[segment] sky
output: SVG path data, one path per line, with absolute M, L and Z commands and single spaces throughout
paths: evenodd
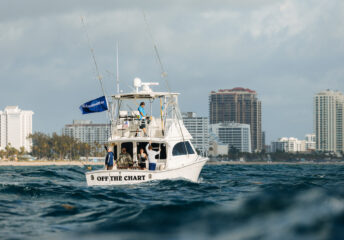
M 130 1 L 104 0 L 63 0 L 57 1 L 35 0 L 26 1 L 14 0 L 0 0 L 0 111 L 8 105 L 18 105 L 21 109 L 34 111 L 33 130 L 47 133 L 60 132 L 65 124 L 71 123 L 73 119 L 90 119 L 96 122 L 107 122 L 106 114 L 81 115 L 78 107 L 84 102 L 99 97 L 102 93 L 90 50 L 91 44 L 107 94 L 116 93 L 115 77 L 116 71 L 116 42 L 119 42 L 119 68 L 120 88 L 125 92 L 130 90 L 135 76 L 149 82 L 161 82 L 157 90 L 167 90 L 160 77 L 161 71 L 153 47 L 156 43 L 172 91 L 180 92 L 180 110 L 196 112 L 200 116 L 208 116 L 208 99 L 210 91 L 238 87 L 250 88 L 256 91 L 262 103 L 262 126 L 268 142 L 281 137 L 296 137 L 303 139 L 304 135 L 313 131 L 313 95 L 325 89 L 344 91 L 344 1 L 338 0 L 211 0 L 180 0 L 170 1 L 134 0 Z M 144 13 L 149 26 L 145 22 Z M 80 21 L 82 16 L 85 24 Z

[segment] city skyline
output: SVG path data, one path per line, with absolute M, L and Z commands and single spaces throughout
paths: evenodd
M 106 122 L 106 113 L 83 117 L 78 108 L 82 103 L 102 95 L 96 76 L 87 39 L 79 16 L 84 16 L 87 29 L 107 92 L 115 93 L 115 41 L 119 40 L 120 52 L 120 83 L 124 91 L 128 91 L 134 77 L 141 77 L 143 81 L 161 81 L 157 90 L 164 90 L 165 84 L 160 78 L 160 70 L 154 55 L 153 44 L 147 32 L 141 9 L 145 11 L 153 37 L 168 75 L 171 90 L 181 93 L 180 103 L 182 112 L 194 111 L 200 116 L 208 116 L 208 96 L 210 92 L 225 88 L 241 87 L 254 89 L 262 103 L 262 130 L 266 132 L 266 143 L 281 136 L 294 136 L 300 138 L 307 133 L 313 132 L 313 95 L 327 88 L 344 92 L 343 80 L 344 33 L 339 26 L 344 23 L 343 2 L 339 1 L 264 1 L 215 1 L 211 3 L 181 2 L 158 4 L 153 1 L 127 3 L 123 1 L 104 1 L 100 4 L 84 1 L 49 3 L 37 0 L 26 3 L 4 1 L 0 3 L 1 23 L 0 49 L 2 53 L 0 60 L 0 77 L 2 84 L 0 91 L 0 110 L 9 105 L 18 105 L 23 109 L 32 109 L 35 113 L 33 130 L 47 133 L 56 132 L 73 119 L 89 119 L 95 122 Z

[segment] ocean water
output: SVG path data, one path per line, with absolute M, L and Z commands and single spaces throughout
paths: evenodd
M 152 182 L 133 186 L 111 187 L 87 187 L 84 175 L 86 169 L 78 167 L 0 167 L 0 239 L 134 239 L 280 239 L 344 239 L 344 165 L 205 165 L 198 184 L 181 180 Z

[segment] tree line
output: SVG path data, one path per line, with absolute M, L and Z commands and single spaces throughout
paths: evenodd
M 317 151 L 305 152 L 286 152 L 282 151 L 272 152 L 267 152 L 263 150 L 259 152 L 251 152 L 253 153 L 242 152 L 238 149 L 233 146 L 229 147 L 227 155 L 218 156 L 218 158 L 224 158 L 228 159 L 235 160 L 243 159 L 248 162 L 263 161 L 293 162 L 304 161 L 313 161 L 317 162 L 337 160 L 343 160 L 343 151 L 339 155 L 334 153 Z
M 46 159 L 50 160 L 57 159 L 63 160 L 62 159 L 78 160 L 81 157 L 100 156 L 104 156 L 104 149 L 102 145 L 96 142 L 91 145 L 87 143 L 81 142 L 71 137 L 64 135 L 59 135 L 55 133 L 51 135 L 46 134 L 39 132 L 37 132 L 28 136 L 32 142 L 32 146 L 30 154 L 34 157 L 41 159 Z M 0 156 L 3 160 L 5 158 L 13 160 L 17 156 L 19 160 L 23 155 L 28 154 L 22 146 L 19 151 L 13 147 L 10 144 L 5 147 L 5 150 L 0 150 Z
M 15 160 L 17 158 L 21 158 L 23 156 L 27 153 L 24 147 L 20 147 L 20 149 L 19 150 L 11 146 L 11 144 L 8 144 L 5 148 L 4 150 L 0 150 L 0 158 L 2 159 L 6 159 Z

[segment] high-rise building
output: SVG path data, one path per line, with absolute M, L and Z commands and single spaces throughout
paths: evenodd
M 265 131 L 262 131 L 262 151 L 263 149 L 266 150 L 266 135 Z
M 231 122 L 223 122 L 225 123 L 211 124 L 210 125 L 210 129 L 213 134 L 215 134 L 219 142 L 229 145 L 228 146 L 230 150 L 233 147 L 241 152 L 252 152 L 251 143 L 250 125 L 246 124 L 242 124 Z
M 210 124 L 215 124 L 225 122 L 233 122 L 245 124 L 249 124 L 251 129 L 251 134 L 252 150 L 257 151 L 262 150 L 262 144 L 261 101 L 257 97 L 257 93 L 253 90 L 242 88 L 234 88 L 232 89 L 219 90 L 218 92 L 212 91 L 209 98 L 209 118 Z
M 273 152 L 278 152 L 276 151 L 287 152 L 305 152 L 306 150 L 306 141 L 304 140 L 298 140 L 297 138 L 291 137 L 285 137 L 281 138 L 276 141 L 271 142 L 272 153 Z
M 187 112 L 182 114 L 184 124 L 187 129 L 193 138 L 191 141 L 196 149 L 201 152 L 201 153 L 206 154 L 209 148 L 209 121 L 207 117 L 197 117 L 196 113 L 192 112 Z
M 337 152 L 344 151 L 344 130 L 343 125 L 344 99 L 344 95 L 337 91 L 326 90 L 319 93 L 315 95 L 314 100 L 314 127 L 316 138 L 316 150 L 321 151 Z
M 4 149 L 9 144 L 13 147 L 19 150 L 22 147 L 24 147 L 26 151 L 31 151 L 32 143 L 31 139 L 28 138 L 29 135 L 32 134 L 32 115 L 35 114 L 31 111 L 25 111 L 21 110 L 18 106 L 7 106 L 4 111 L 0 111 L 0 149 Z
M 74 119 L 73 124 L 67 124 L 62 130 L 62 134 L 68 136 L 72 137 L 82 142 L 88 143 L 90 145 L 94 144 L 95 142 L 100 144 L 104 144 L 108 141 L 110 134 L 110 124 L 93 124 L 92 121 L 86 120 L 75 120 Z
M 306 134 L 305 137 L 306 151 L 312 151 L 316 150 L 316 138 L 315 134 Z

